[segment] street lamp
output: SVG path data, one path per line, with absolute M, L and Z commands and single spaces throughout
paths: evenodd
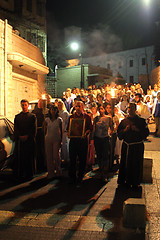
M 80 60 L 81 66 L 81 82 L 80 87 L 83 88 L 84 88 L 84 73 L 83 62 L 82 53 L 79 53 Z M 76 42 L 72 42 L 70 45 L 71 49 L 74 51 L 76 51 L 80 49 L 80 45 Z
M 150 4 L 150 0 L 143 0 L 144 4 L 148 7 Z
M 76 42 L 72 42 L 71 45 L 70 45 L 72 50 L 77 51 L 79 48 L 79 44 Z

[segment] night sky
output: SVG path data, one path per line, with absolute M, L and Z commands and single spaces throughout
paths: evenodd
M 59 30 L 65 27 L 70 26 L 76 26 L 81 27 L 83 32 L 90 32 L 99 30 L 103 32 L 104 43 L 106 38 L 111 39 L 114 37 L 121 41 L 121 50 L 152 45 L 154 42 L 155 32 L 156 26 L 155 22 L 157 19 L 159 9 L 157 7 L 157 2 L 160 0 L 150 0 L 150 6 L 146 7 L 143 0 L 76 0 L 59 0 L 55 1 L 51 0 L 47 0 L 47 20 L 49 36 L 53 35 L 52 36 L 52 40 L 59 34 Z M 111 40 L 110 41 L 104 44 L 109 44 Z

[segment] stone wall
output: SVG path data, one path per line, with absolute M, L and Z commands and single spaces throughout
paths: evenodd
M 139 80 L 139 76 L 142 75 L 149 74 L 150 76 L 151 71 L 156 67 L 154 64 L 153 55 L 154 57 L 154 46 L 147 46 L 149 47 L 133 49 L 129 50 L 112 53 L 106 54 L 100 55 L 102 56 L 97 56 L 88 58 L 84 58 L 83 60 L 85 64 L 90 64 L 94 66 L 97 66 L 105 68 L 109 68 L 113 72 L 113 76 L 117 76 L 117 73 L 120 73 L 123 78 L 127 82 L 129 83 L 132 76 L 133 82 L 138 82 Z M 132 61 L 134 66 L 130 66 L 130 61 Z M 145 63 L 141 64 L 143 59 L 145 59 Z
M 42 53 L 39 48 L 36 47 L 22 38 L 14 34 L 12 30 L 12 26 L 7 23 L 7 33 L 5 36 L 5 22 L 0 19 L 0 115 L 6 115 L 9 119 L 13 121 L 15 114 L 21 111 L 20 102 L 23 97 L 29 100 L 33 100 L 39 98 L 45 90 L 45 73 L 36 73 L 32 71 L 32 68 L 27 70 L 23 69 L 20 65 L 14 65 L 14 61 L 7 60 L 7 53 L 11 54 L 16 52 L 17 54 L 21 54 L 29 59 L 34 60 L 36 64 L 43 66 L 45 62 Z M 17 56 L 15 54 L 15 61 Z
M 5 57 L 5 50 L 6 49 L 6 51 L 11 51 L 12 49 L 12 27 L 9 25 L 7 25 L 7 44 L 5 42 L 5 25 L 4 21 L 0 20 L 0 69 L 1 73 L 0 78 L 0 104 L 1 106 L 0 111 L 0 115 L 4 115 L 5 113 L 5 112 L 10 115 L 11 115 L 11 111 L 13 104 L 13 102 L 11 105 L 12 87 L 12 67 L 10 63 L 9 63 Z M 5 47 L 5 43 L 7 45 L 6 48 Z M 4 96 L 8 95 L 7 96 L 7 97 Z
M 150 84 L 151 86 L 150 79 L 149 75 L 145 74 L 141 74 L 139 77 L 139 82 L 141 85 L 146 95 L 148 87 Z
M 150 78 L 150 81 L 153 89 L 154 84 L 158 84 L 160 87 L 160 66 L 152 70 Z
M 13 33 L 12 38 L 12 50 L 13 52 L 17 52 L 24 55 L 29 58 L 33 59 L 33 60 L 42 64 L 46 64 L 45 63 L 42 53 L 39 48 L 35 46 L 29 42 L 17 35 Z

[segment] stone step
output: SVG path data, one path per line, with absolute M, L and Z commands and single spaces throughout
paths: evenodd
M 133 228 L 145 228 L 146 224 L 146 211 L 145 200 L 140 198 L 130 198 L 125 201 L 124 200 L 123 211 L 123 225 L 124 227 Z

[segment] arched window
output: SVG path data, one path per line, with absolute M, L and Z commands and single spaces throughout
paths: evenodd
M 134 76 L 130 76 L 129 78 L 129 82 L 132 83 L 134 83 Z
M 130 59 L 129 64 L 130 67 L 133 67 L 133 59 Z
M 141 64 L 142 62 L 142 66 L 146 65 L 146 58 L 144 57 L 143 56 L 141 60 L 142 60 Z

